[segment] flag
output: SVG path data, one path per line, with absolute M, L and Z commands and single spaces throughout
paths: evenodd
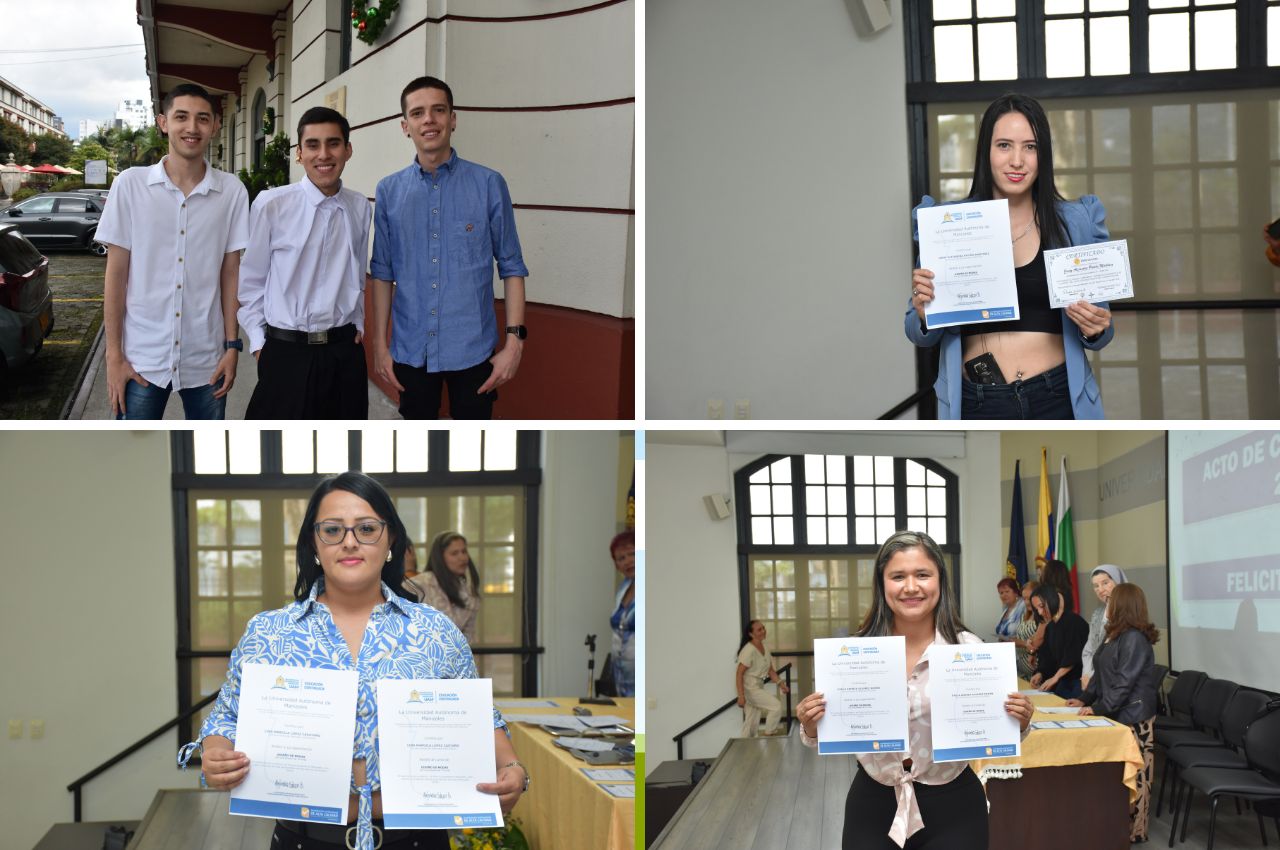
M 1080 598 L 1076 567 L 1076 549 L 1073 530 L 1066 469 L 1064 456 L 1061 462 L 1061 469 L 1058 499 L 1058 518 L 1054 557 L 1066 564 L 1070 577 L 1075 612 L 1080 610 Z
M 1039 493 L 1036 564 L 1039 569 L 1043 569 L 1045 561 L 1054 558 L 1054 526 L 1052 505 L 1050 495 L 1047 468 L 1047 449 L 1042 446 Z
M 1009 546 L 1005 570 L 1008 577 L 1015 578 L 1021 587 L 1028 580 L 1027 571 L 1024 526 L 1020 477 L 1020 459 L 1015 464 L 1015 470 L 1010 521 Z

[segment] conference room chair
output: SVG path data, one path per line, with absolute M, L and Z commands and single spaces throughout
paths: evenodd
M 1182 772 L 1181 781 L 1188 787 L 1182 815 L 1182 832 L 1179 840 L 1185 842 L 1194 792 L 1198 791 L 1211 799 L 1209 832 L 1206 850 L 1213 848 L 1218 802 L 1224 796 L 1238 797 L 1252 802 L 1257 816 L 1263 843 L 1267 842 L 1264 812 L 1276 818 L 1276 829 L 1280 832 L 1280 817 L 1276 817 L 1276 804 L 1280 802 L 1280 699 L 1270 703 L 1266 712 L 1249 724 L 1244 740 L 1244 751 L 1248 764 L 1247 768 L 1192 767 Z M 1176 834 L 1176 815 L 1168 846 L 1173 847 Z
M 1154 667 L 1157 686 L 1157 707 L 1159 716 L 1163 716 L 1168 713 L 1165 688 L 1166 680 L 1169 670 L 1168 666 L 1158 664 Z
M 1172 762 L 1168 757 L 1168 750 L 1175 745 L 1188 743 L 1215 746 L 1220 745 L 1222 740 L 1221 727 L 1226 707 L 1239 688 L 1237 684 L 1228 680 L 1211 678 L 1205 680 L 1196 693 L 1191 705 L 1190 718 L 1193 728 L 1177 728 L 1173 729 L 1156 727 L 1154 734 L 1155 748 L 1165 750 L 1166 755 L 1161 777 L 1161 788 L 1157 800 L 1156 817 L 1161 815 L 1164 792 Z
M 1174 783 L 1170 809 L 1175 813 L 1175 826 L 1182 786 L 1179 781 L 1180 772 L 1192 767 L 1210 767 L 1247 769 L 1249 765 L 1243 751 L 1245 735 L 1250 724 L 1266 710 L 1271 698 L 1263 692 L 1241 688 L 1234 695 L 1224 711 L 1221 726 L 1221 739 L 1196 741 L 1189 739 L 1175 744 L 1167 750 L 1158 801 L 1158 813 L 1162 802 L 1171 768 Z
M 1194 728 L 1191 718 L 1191 706 L 1196 693 L 1208 676 L 1203 671 L 1185 670 L 1177 675 L 1168 696 L 1168 715 L 1155 718 L 1154 728 L 1157 733 L 1162 729 L 1187 729 Z

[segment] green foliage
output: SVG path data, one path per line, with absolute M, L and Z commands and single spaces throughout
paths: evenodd
M 506 827 L 502 829 L 474 829 L 450 830 L 449 837 L 451 850 L 529 850 L 529 845 L 527 840 L 515 819 L 508 817 Z
M 95 142 L 89 141 L 84 141 L 72 153 L 68 162 L 68 166 L 82 172 L 85 170 L 85 162 L 93 160 L 107 160 L 109 168 L 115 166 L 115 156 L 107 149 Z
M 65 165 L 71 157 L 73 150 L 73 145 L 70 139 L 50 134 L 34 135 L 35 150 L 31 155 L 32 164 L 46 164 Z
M 101 185 L 89 186 L 85 183 L 83 176 L 71 175 L 58 180 L 49 187 L 48 191 L 61 192 L 72 192 L 87 188 L 98 189 L 109 189 L 114 179 L 113 175 L 108 175 L 108 183 L 104 186 Z
M 43 190 L 40 188 L 29 186 L 23 186 L 12 192 L 11 199 L 13 203 L 17 203 L 41 193 Z
M 0 164 L 8 164 L 8 154 L 12 153 L 17 164 L 29 164 L 29 155 L 28 151 L 30 142 L 28 135 L 16 124 L 0 117 Z
M 399 0 L 382 0 L 375 5 L 370 4 L 371 0 L 352 0 L 351 24 L 358 38 L 368 44 L 372 44 L 379 38 L 394 15 L 399 4 Z
M 248 192 L 250 203 L 264 190 L 289 184 L 289 154 L 291 146 L 288 136 L 282 133 L 276 135 L 265 148 L 260 166 L 252 171 L 241 169 L 238 175 Z

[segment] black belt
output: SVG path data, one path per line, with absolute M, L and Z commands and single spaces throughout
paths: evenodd
M 276 820 L 277 827 L 300 837 L 306 838 L 312 841 L 350 848 L 355 848 L 356 825 L 325 824 L 296 821 Z M 374 846 L 376 850 L 383 846 L 383 823 L 376 819 L 373 823 Z
M 282 341 L 300 344 L 319 345 L 332 343 L 353 341 L 356 335 L 356 327 L 353 322 L 342 326 L 323 331 L 301 331 L 277 328 L 265 324 L 264 332 L 266 337 Z

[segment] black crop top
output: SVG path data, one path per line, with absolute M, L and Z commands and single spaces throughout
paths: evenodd
M 990 322 L 961 325 L 961 336 L 965 337 L 996 332 L 1041 332 L 1061 335 L 1063 331 L 1062 318 L 1058 308 L 1049 307 L 1047 276 L 1042 249 L 1040 249 L 1033 260 L 1024 266 L 1015 268 L 1015 277 L 1018 294 L 1020 319 L 1016 321 Z

